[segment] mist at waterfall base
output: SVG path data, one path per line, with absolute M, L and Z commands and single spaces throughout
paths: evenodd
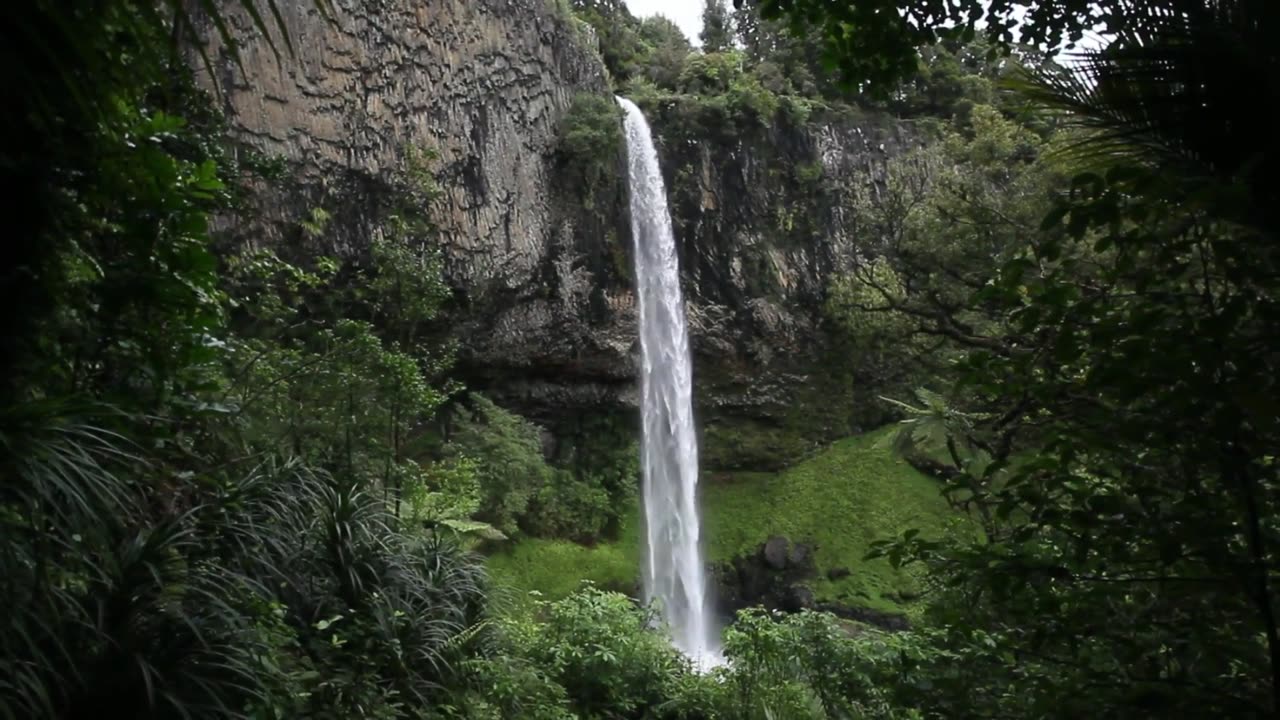
M 632 233 L 635 246 L 635 262 L 642 358 L 641 382 L 643 498 L 647 545 L 643 571 L 645 602 L 656 600 L 676 647 L 704 670 L 722 662 L 717 629 L 708 605 L 707 582 L 700 543 L 700 520 L 696 500 L 698 457 L 692 409 L 692 372 L 684 304 L 680 287 L 678 261 L 663 179 L 648 123 L 639 108 L 627 99 L 617 98 L 624 111 Z

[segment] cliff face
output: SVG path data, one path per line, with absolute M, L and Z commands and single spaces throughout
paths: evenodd
M 579 93 L 608 94 L 605 72 L 589 32 L 542 0 L 333 0 L 334 17 L 327 23 L 310 0 L 285 0 L 280 3 L 295 52 L 277 57 L 244 15 L 233 16 L 239 36 L 250 38 L 240 50 L 244 75 L 209 31 L 226 111 L 237 139 L 247 147 L 288 163 L 285 183 L 263 188 L 253 207 L 223 225 L 238 242 L 282 247 L 292 255 L 357 254 L 381 233 L 386 187 L 411 148 L 429 152 L 431 173 L 442 191 L 426 211 L 437 230 L 449 284 L 457 290 L 454 313 L 463 345 L 462 370 L 469 379 L 525 405 L 616 403 L 629 387 L 631 336 L 625 321 L 634 315 L 619 277 L 601 278 L 583 268 L 586 260 L 600 260 L 600 236 L 625 233 L 626 217 L 615 214 L 613 228 L 575 211 L 575 188 L 559 187 L 555 150 L 558 126 Z M 331 217 L 320 240 L 302 239 L 298 224 L 319 207 Z M 621 184 L 602 196 L 609 207 L 621 207 Z
M 634 406 L 637 351 L 630 243 L 621 156 L 615 179 L 589 193 L 566 177 L 556 155 L 558 128 L 577 95 L 610 92 L 592 36 L 543 0 L 335 0 L 332 24 L 321 18 L 310 0 L 281 2 L 295 53 L 276 59 L 265 41 L 249 41 L 240 51 L 247 78 L 215 43 L 211 45 L 230 122 L 244 146 L 286 160 L 288 181 L 264 190 L 251 209 L 224 226 L 241 243 L 269 243 L 295 255 L 357 253 L 382 231 L 382 194 L 410 148 L 429 150 L 440 194 L 429 209 L 455 296 L 451 317 L 461 343 L 460 371 L 467 383 L 522 413 L 554 425 L 572 413 L 616 410 Z M 900 128 L 871 118 L 834 115 L 725 123 L 687 97 L 647 104 L 667 178 L 689 305 L 701 415 L 708 421 L 711 463 L 725 463 L 746 446 L 790 444 L 798 435 L 840 435 L 852 420 L 843 405 L 796 427 L 793 408 L 808 393 L 840 392 L 819 365 L 835 351 L 822 332 L 820 311 L 828 274 L 857 259 L 859 241 L 846 209 L 848 187 L 875 181 L 884 158 L 903 143 Z M 305 239 L 296 228 L 317 207 L 332 216 L 321 239 Z
M 822 311 L 830 279 L 873 250 L 874 240 L 859 231 L 850 205 L 855 191 L 873 192 L 882 181 L 885 161 L 914 142 L 910 130 L 886 116 L 826 109 L 798 114 L 782 111 L 767 119 L 730 113 L 696 98 L 658 100 L 646 108 L 655 123 L 668 184 L 692 322 L 697 388 L 708 437 L 704 439 L 713 466 L 745 465 L 757 468 L 804 451 L 807 445 L 848 434 L 872 416 L 859 403 L 858 390 L 846 349 L 829 334 Z
M 342 183 L 375 183 L 397 168 L 410 146 L 438 153 L 434 169 L 444 193 L 431 211 L 451 260 L 449 272 L 458 282 L 485 287 L 519 287 L 528 284 L 553 234 L 547 158 L 554 144 L 557 124 L 576 92 L 607 92 L 603 69 L 586 38 L 579 37 L 570 20 L 557 16 L 543 0 L 333 0 L 334 22 L 325 22 L 310 0 L 280 1 L 295 53 L 277 59 L 266 42 L 256 38 L 241 49 L 244 78 L 224 52 L 219 54 L 225 104 L 239 137 L 260 151 L 286 159 L 293 170 L 290 184 L 267 197 L 265 220 L 288 223 L 301 196 L 317 202 L 343 203 Z M 360 241 L 372 218 L 357 216 L 336 224 L 328 241 L 341 250 Z M 243 36 L 251 36 L 246 18 L 239 18 Z

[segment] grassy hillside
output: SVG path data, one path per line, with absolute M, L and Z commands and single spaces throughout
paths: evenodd
M 778 474 L 713 474 L 703 486 L 708 557 L 718 562 L 752 550 L 769 535 L 784 535 L 794 541 L 814 543 L 819 574 L 811 585 L 819 599 L 892 611 L 913 600 L 920 590 L 917 574 L 896 572 L 885 560 L 867 561 L 863 559 L 871 542 L 917 527 L 925 537 L 937 536 L 968 524 L 951 510 L 939 493 L 938 484 L 893 455 L 884 440 L 891 428 L 839 441 L 815 456 Z M 851 575 L 835 581 L 827 580 L 826 571 L 837 567 L 849 568 Z
M 624 519 L 619 539 L 612 542 L 601 542 L 590 548 L 567 540 L 525 538 L 513 543 L 488 559 L 488 567 L 493 578 L 519 592 L 536 591 L 550 599 L 558 599 L 573 593 L 585 579 L 607 589 L 630 593 L 638 589 L 641 548 L 639 505 Z
M 818 598 L 886 610 L 899 610 L 919 593 L 919 578 L 913 573 L 895 572 L 885 561 L 862 560 L 871 542 L 915 527 L 928 537 L 967 526 L 940 497 L 937 484 L 894 456 L 883 441 L 889 428 L 842 440 L 802 463 L 778 473 L 707 473 L 702 484 L 705 541 L 710 561 L 723 561 L 753 549 L 771 535 L 782 534 L 793 540 L 814 543 L 819 574 L 812 584 Z M 574 590 L 583 578 L 614 589 L 628 589 L 637 583 L 640 552 L 639 521 L 634 516 L 625 524 L 621 540 L 586 548 L 565 541 L 523 540 L 489 560 L 494 576 L 520 590 L 535 590 L 555 598 Z M 838 567 L 849 568 L 851 575 L 835 581 L 827 580 L 826 571 Z

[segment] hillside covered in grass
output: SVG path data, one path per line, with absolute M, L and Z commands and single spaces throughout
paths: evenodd
M 920 594 L 920 581 L 914 571 L 895 571 L 884 559 L 864 560 L 870 543 L 917 527 L 926 538 L 964 529 L 969 524 L 946 504 L 935 481 L 919 473 L 893 454 L 886 441 L 891 428 L 841 440 L 797 465 L 778 473 L 706 473 L 701 487 L 704 516 L 704 542 L 709 562 L 726 563 L 738 555 L 750 553 L 773 534 L 813 546 L 818 573 L 810 583 L 818 600 L 891 611 L 908 609 Z M 518 591 L 536 591 L 552 598 L 566 596 L 585 579 L 612 590 L 636 591 L 643 538 L 637 510 L 624 521 L 620 539 L 586 547 L 561 540 L 527 539 L 516 541 L 488 559 L 493 576 Z M 835 580 L 827 579 L 828 570 L 846 568 L 850 574 Z

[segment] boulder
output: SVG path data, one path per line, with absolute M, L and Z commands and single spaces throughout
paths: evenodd
M 806 567 L 812 563 L 812 553 L 811 549 L 808 545 L 801 543 L 796 543 L 792 547 L 788 555 L 788 565 L 792 567 L 799 568 Z
M 804 584 L 796 583 L 787 588 L 783 601 L 781 609 L 788 612 L 798 612 L 814 608 L 816 604 L 815 596 L 811 588 Z
M 773 570 L 785 570 L 789 564 L 791 552 L 790 543 L 788 539 L 782 536 L 772 536 L 761 546 L 760 555 L 766 565 Z

